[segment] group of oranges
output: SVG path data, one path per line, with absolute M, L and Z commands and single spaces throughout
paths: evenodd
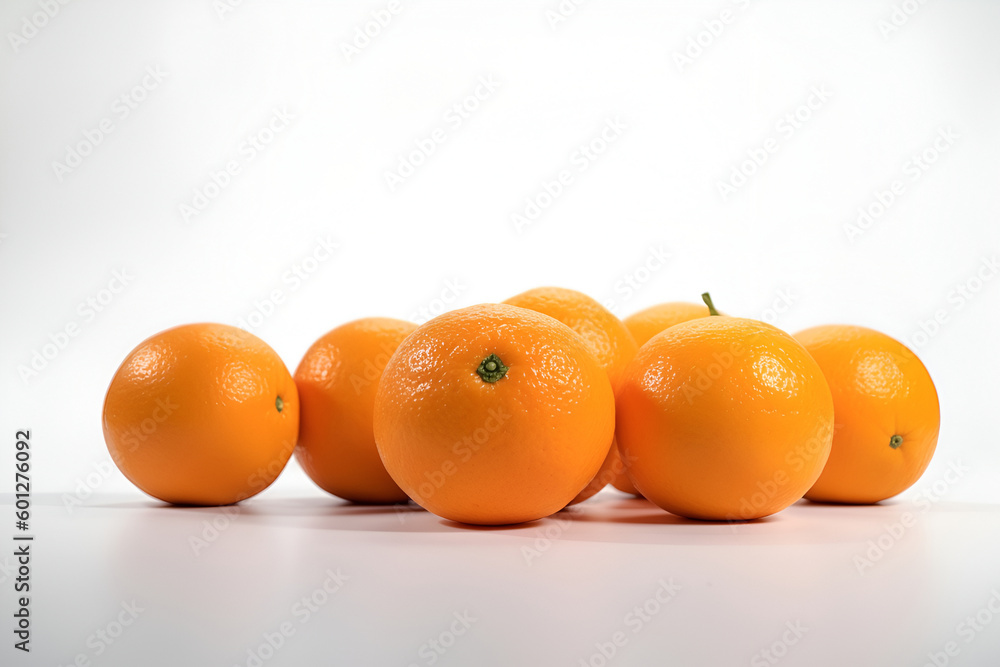
M 719 314 L 706 292 L 703 304 L 663 303 L 621 320 L 592 298 L 570 289 L 539 287 L 497 304 L 484 304 L 447 312 L 420 326 L 389 318 L 363 318 L 330 330 L 309 348 L 292 377 L 276 353 L 254 334 L 223 324 L 191 324 L 170 329 L 145 340 L 126 357 L 110 383 L 103 410 L 104 436 L 113 459 L 127 478 L 150 496 L 178 505 L 226 505 L 254 496 L 273 482 L 294 452 L 306 474 L 326 492 L 356 503 L 415 503 L 444 518 L 469 524 L 508 524 L 536 520 L 588 499 L 609 484 L 680 516 L 705 520 L 746 521 L 774 514 L 804 497 L 818 502 L 875 503 L 904 491 L 924 473 L 936 446 L 940 419 L 937 393 L 925 366 L 902 343 L 869 328 L 841 325 L 816 326 L 792 336 L 764 322 Z

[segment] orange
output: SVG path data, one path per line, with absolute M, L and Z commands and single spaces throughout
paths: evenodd
M 676 324 L 690 320 L 710 316 L 710 311 L 706 305 L 683 302 L 668 302 L 655 305 L 633 314 L 624 319 L 624 323 L 635 339 L 637 344 L 641 346 L 656 334 Z
M 169 329 L 144 340 L 126 357 L 111 381 L 103 407 L 103 430 L 109 452 L 122 473 L 142 491 L 165 502 L 189 505 L 226 505 L 256 495 L 274 481 L 291 455 L 298 431 L 299 405 L 294 380 L 279 357 L 262 339 L 235 327 L 219 324 L 190 324 Z
M 848 503 L 873 503 L 895 496 L 915 483 L 926 469 L 936 448 L 940 423 L 939 403 L 935 387 L 927 370 L 913 352 L 891 337 L 864 327 L 840 325 L 828 325 L 808 329 L 795 335 L 822 367 L 833 396 L 835 424 L 832 450 L 824 471 L 805 497 L 812 500 Z
M 638 346 L 642 346 L 652 337 L 665 329 L 682 322 L 709 316 L 710 312 L 706 304 L 696 304 L 685 302 L 668 302 L 655 305 L 635 313 L 625 318 L 623 322 L 633 336 Z M 640 495 L 626 474 L 616 475 L 612 482 L 613 486 L 623 492 L 635 495 Z
M 368 318 L 354 321 L 335 328 L 316 341 L 305 354 L 294 374 L 301 404 L 300 425 L 296 457 L 310 478 L 328 493 L 359 503 L 390 503 L 405 502 L 409 499 L 387 473 L 378 455 L 373 432 L 373 410 L 376 390 L 384 367 L 403 339 L 416 328 L 415 324 L 390 318 Z
M 508 299 L 504 303 L 542 313 L 563 323 L 585 339 L 589 348 L 607 372 L 613 386 L 617 385 L 625 369 L 637 350 L 636 342 L 620 319 L 591 297 L 571 289 L 552 287 L 543 287 L 529 290 Z
M 794 338 L 769 324 L 750 319 L 714 316 L 682 322 L 655 335 L 642 347 L 628 368 L 616 402 L 616 435 L 631 479 L 642 495 L 667 511 L 690 518 L 713 520 L 749 520 L 773 514 L 799 500 L 818 478 L 830 451 L 833 426 L 833 400 L 819 365 Z
M 617 442 L 609 450 L 608 457 L 594 480 L 585 491 L 594 488 L 594 486 L 599 485 L 594 492 L 595 493 L 609 483 L 616 489 L 624 493 L 638 497 L 642 497 L 628 476 Z M 594 494 L 581 494 L 573 502 L 579 502 Z
M 539 519 L 560 510 L 594 477 L 607 453 L 614 426 L 614 397 L 606 373 L 579 336 L 559 322 L 538 313 L 501 304 L 483 304 L 446 313 L 418 327 L 399 347 L 386 366 L 378 388 L 374 408 L 374 432 L 379 453 L 390 476 L 416 503 L 446 519 L 473 524 L 509 524 Z
M 553 287 L 544 287 L 530 290 L 508 299 L 504 303 L 540 312 L 562 322 L 580 335 L 608 374 L 613 390 L 617 391 L 621 377 L 628 363 L 635 355 L 637 348 L 636 342 L 622 321 L 598 302 L 585 294 L 569 289 Z M 612 439 L 608 454 L 597 476 L 572 500 L 571 504 L 580 502 L 594 495 L 610 482 L 616 484 L 628 484 L 617 451 Z

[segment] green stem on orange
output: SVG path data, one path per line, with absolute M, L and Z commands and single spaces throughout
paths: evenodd
M 900 447 L 903 443 L 903 438 L 897 434 L 893 434 L 890 439 L 890 446 L 892 449 L 896 449 Z
M 278 412 L 281 413 L 283 409 L 284 405 L 283 398 L 282 400 L 281 396 L 277 396 L 275 401 L 275 405 Z
M 504 377 L 508 371 L 508 367 L 504 365 L 500 358 L 495 354 L 491 354 L 483 359 L 476 371 L 483 381 L 489 383 L 495 383 Z
M 720 313 L 716 309 L 708 292 L 706 292 L 701 295 L 704 302 L 708 307 L 711 316 L 720 316 Z

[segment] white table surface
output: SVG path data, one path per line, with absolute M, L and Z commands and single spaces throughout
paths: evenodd
M 1000 612 L 1000 579 L 1000 505 L 907 499 L 866 507 L 825 506 L 802 502 L 771 518 L 748 524 L 701 523 L 675 518 L 648 503 L 607 490 L 578 509 L 523 526 L 480 528 L 456 525 L 416 508 L 354 506 L 316 493 L 290 497 L 268 493 L 239 507 L 194 509 L 166 507 L 137 493 L 93 496 L 69 511 L 59 493 L 36 496 L 32 519 L 32 652 L 28 657 L 12 648 L 12 548 L 3 550 L 4 665 L 250 665 L 838 665 L 933 665 L 929 653 L 953 665 L 1000 665 Z M 6 494 L 0 514 L 13 516 L 12 497 Z M 259 650 L 268 633 L 279 648 Z

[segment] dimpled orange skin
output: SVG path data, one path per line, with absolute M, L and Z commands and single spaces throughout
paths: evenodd
M 820 477 L 805 496 L 809 500 L 861 504 L 874 503 L 897 495 L 915 483 L 926 469 L 936 448 L 940 424 L 940 411 L 937 393 L 930 375 L 917 357 L 901 343 L 886 335 L 864 327 L 841 325 L 830 325 L 806 329 L 795 336 L 814 357 L 824 372 L 833 395 L 835 420 L 835 429 L 830 457 Z M 893 435 L 901 438 L 894 449 Z
M 374 430 L 379 453 L 391 477 L 416 503 L 446 519 L 472 524 L 495 525 L 532 521 L 559 511 L 593 478 L 606 456 L 614 427 L 614 396 L 605 372 L 577 335 L 557 321 L 534 312 L 501 304 L 483 304 L 446 313 L 417 328 L 401 345 L 387 365 L 377 390 L 374 413 Z M 491 353 L 496 355 L 509 370 L 493 383 L 485 381 L 477 371 Z
M 328 493 L 359 503 L 404 503 L 409 499 L 387 473 L 378 454 L 373 433 L 373 412 L 376 389 L 384 367 L 403 339 L 417 328 L 415 324 L 390 318 L 365 318 L 339 326 L 318 339 L 305 354 L 294 375 L 301 405 L 299 438 L 295 453 L 297 459 L 309 477 Z
M 634 339 L 620 319 L 594 299 L 580 292 L 564 288 L 552 287 L 543 287 L 526 291 L 508 299 L 504 303 L 540 312 L 561 322 L 583 337 L 589 348 L 607 372 L 613 389 L 617 391 L 624 370 L 635 354 L 638 348 Z M 608 454 L 598 473 L 569 504 L 575 504 L 592 497 L 609 483 L 616 485 L 628 483 L 615 446 L 613 439 Z
M 690 320 L 709 316 L 710 312 L 706 304 L 696 304 L 685 302 L 668 302 L 655 305 L 626 317 L 623 322 L 633 336 L 638 346 L 642 345 L 655 335 L 676 324 Z
M 644 497 L 671 513 L 703 520 L 750 520 L 776 513 L 801 498 L 818 478 L 830 452 L 834 403 L 820 367 L 791 336 L 766 323 L 740 318 L 711 316 L 678 324 L 649 339 L 631 363 L 617 397 L 616 434 L 631 479 Z
M 626 317 L 623 322 L 633 336 L 638 346 L 642 346 L 651 338 L 665 329 L 682 322 L 709 316 L 710 312 L 707 305 L 684 302 L 667 302 L 652 306 Z M 611 484 L 618 490 L 632 495 L 641 496 L 625 473 L 614 476 Z
M 291 456 L 298 430 L 299 404 L 293 378 L 276 353 L 257 336 L 228 325 L 206 323 L 178 326 L 147 338 L 128 355 L 112 378 L 103 407 L 103 431 L 110 455 L 125 476 L 147 494 L 174 505 L 229 505 L 257 494 L 273 482 Z

